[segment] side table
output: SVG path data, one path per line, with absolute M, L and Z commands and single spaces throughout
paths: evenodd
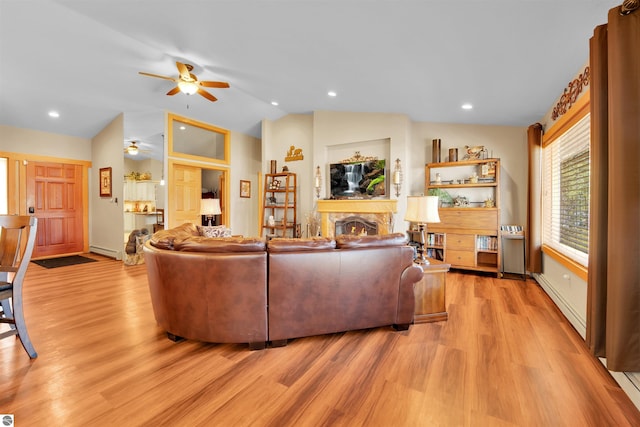
M 429 258 L 430 264 L 421 265 L 424 271 L 422 279 L 414 285 L 415 305 L 414 324 L 433 322 L 447 320 L 448 316 L 446 309 L 446 275 L 450 268 L 450 264 L 434 259 Z

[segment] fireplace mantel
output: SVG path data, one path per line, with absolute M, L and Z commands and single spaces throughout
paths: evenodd
M 389 225 L 392 218 L 392 214 L 397 212 L 397 200 L 393 199 L 377 199 L 357 200 L 341 199 L 339 200 L 317 200 L 317 211 L 321 214 L 322 226 L 322 235 L 328 237 L 335 237 L 335 221 L 352 215 L 359 215 L 378 223 L 378 234 L 387 234 L 391 232 Z

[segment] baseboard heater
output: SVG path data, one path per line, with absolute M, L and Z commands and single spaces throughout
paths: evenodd
M 90 253 L 94 253 L 118 260 L 122 260 L 122 251 L 112 250 L 114 249 L 100 247 L 96 246 L 90 246 Z

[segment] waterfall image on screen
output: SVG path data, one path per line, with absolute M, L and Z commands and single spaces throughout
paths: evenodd
M 348 184 L 348 188 L 343 192 L 347 195 L 351 194 L 352 196 L 359 188 L 359 184 L 362 179 L 362 164 L 346 164 L 345 167 L 344 177 Z
M 386 195 L 385 168 L 385 160 L 376 160 L 372 161 L 349 163 L 336 163 L 330 165 L 331 191 L 331 197 L 336 199 L 345 198 L 354 198 L 358 199 L 378 197 Z

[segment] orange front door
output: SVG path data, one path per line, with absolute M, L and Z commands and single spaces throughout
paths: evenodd
M 82 252 L 84 247 L 83 228 L 83 213 L 82 196 L 83 168 L 79 165 L 30 161 L 27 166 L 27 208 L 29 213 L 33 213 L 38 219 L 37 241 L 32 257 L 34 258 Z

